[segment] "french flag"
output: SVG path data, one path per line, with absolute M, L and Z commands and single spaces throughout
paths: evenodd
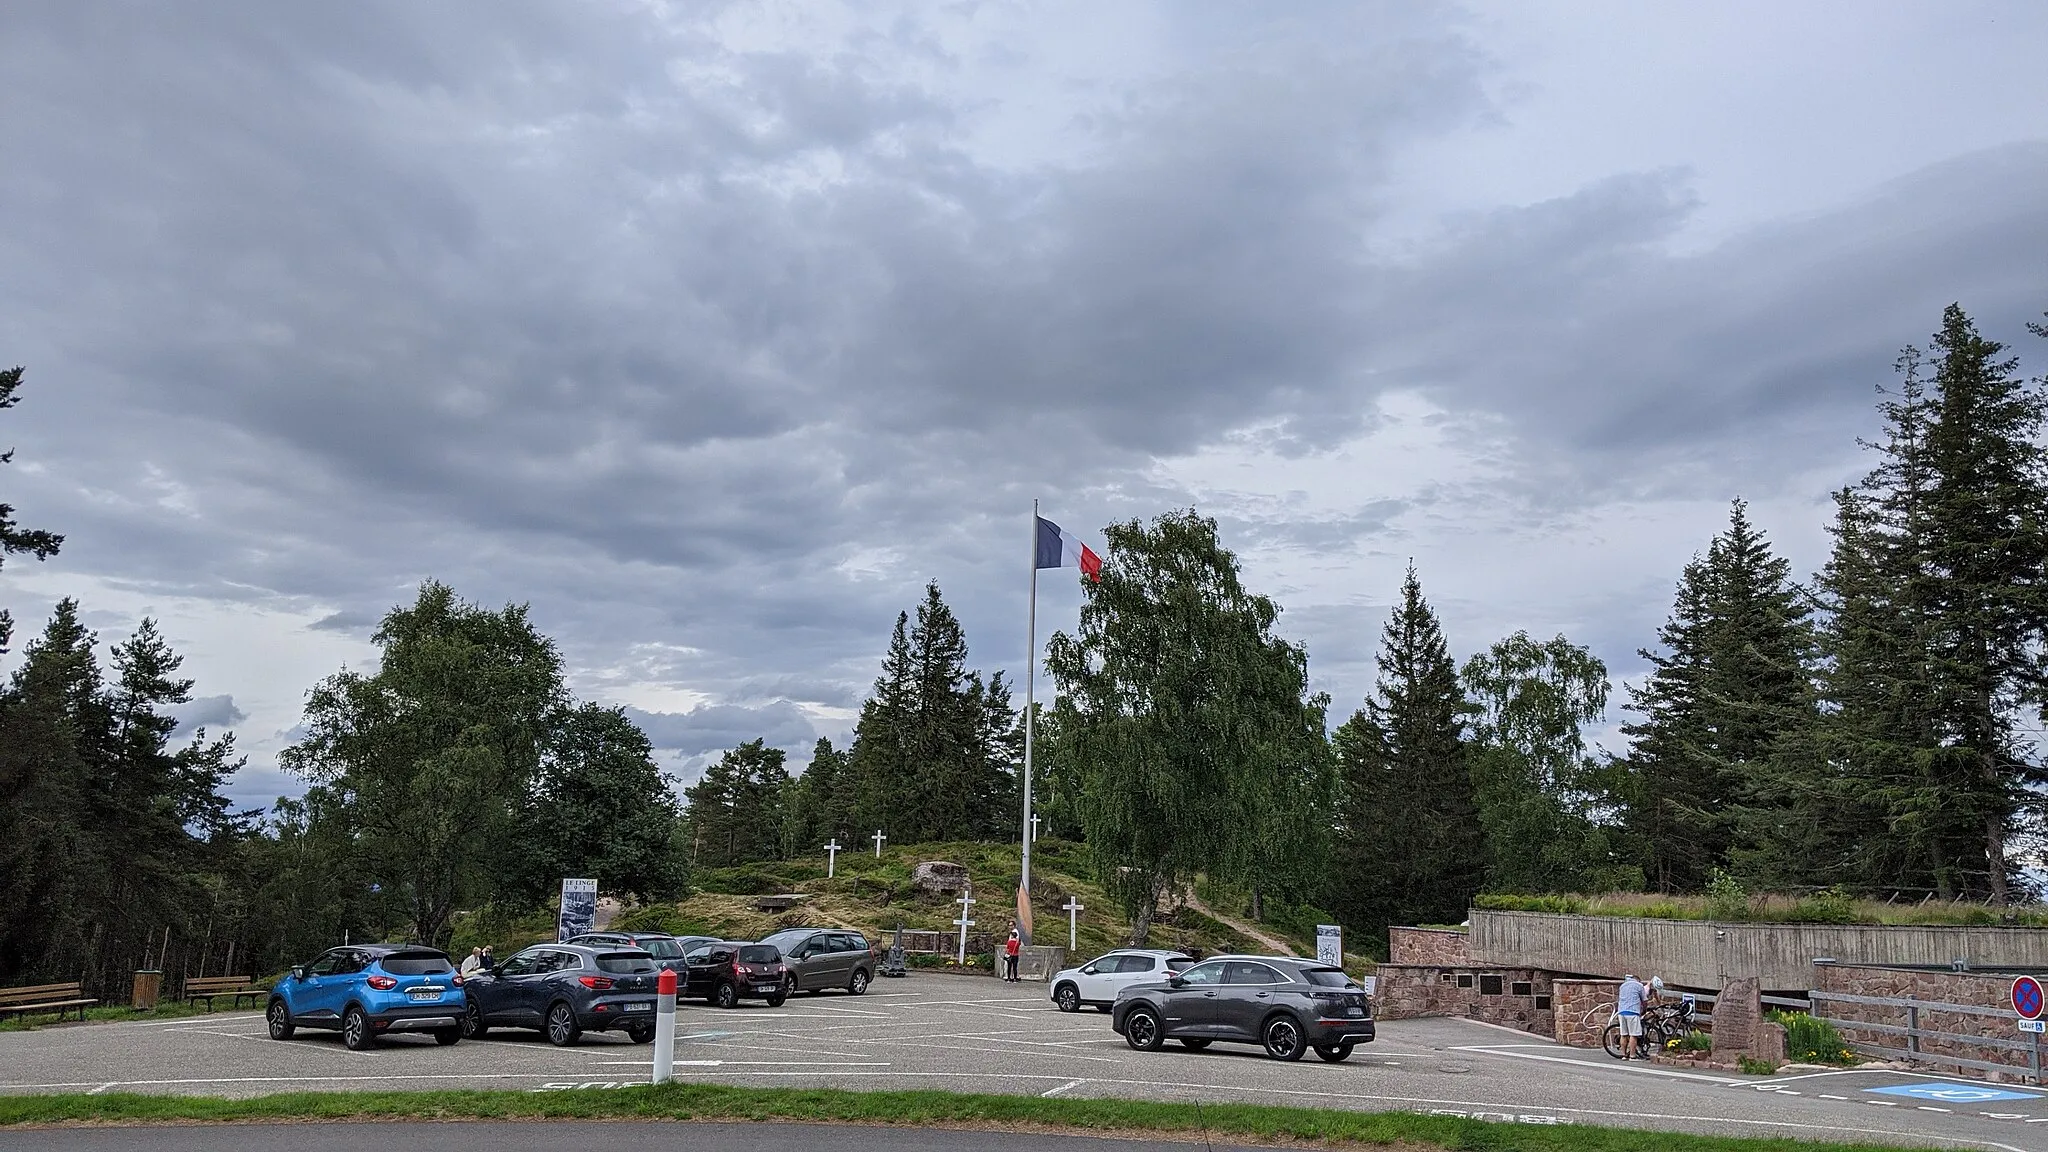
M 1102 563 L 1101 558 L 1078 538 L 1066 532 L 1056 524 L 1042 517 L 1036 517 L 1035 567 L 1041 569 L 1077 566 L 1089 581 L 1099 582 L 1099 575 Z

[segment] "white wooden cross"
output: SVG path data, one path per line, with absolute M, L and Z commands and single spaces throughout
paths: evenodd
M 1031 837 L 1034 843 L 1039 837 L 1039 828 L 1042 817 L 1035 812 L 1031 817 L 1032 832 Z
M 1070 921 L 1070 953 L 1076 949 L 1077 913 L 1084 910 L 1085 906 L 1079 903 L 1077 897 L 1070 896 L 1066 904 L 1061 907 L 1068 912 Z
M 875 856 L 879 859 L 882 847 L 888 838 L 879 828 L 870 839 L 874 841 L 875 847 Z
M 832 878 L 835 874 L 836 868 L 836 853 L 843 849 L 837 844 L 836 837 L 824 847 L 828 854 L 828 878 Z
M 957 902 L 963 907 L 960 916 L 954 923 L 958 926 L 958 948 L 956 962 L 964 966 L 966 929 L 973 926 L 977 922 L 970 918 L 970 908 L 976 901 L 968 890 L 963 890 L 963 894 Z

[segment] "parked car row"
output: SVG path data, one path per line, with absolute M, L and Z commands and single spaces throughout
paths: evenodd
M 1292 1062 L 1311 1050 L 1327 1062 L 1347 1060 L 1356 1045 L 1376 1038 L 1370 995 L 1338 967 L 1297 957 L 1241 955 L 1216 956 L 1198 962 L 1182 953 L 1120 948 L 1081 966 L 1056 973 L 1051 982 L 1051 999 L 1062 1011 L 1073 1012 L 1085 1004 L 1112 1013 L 1111 1027 L 1135 1050 L 1152 1051 L 1171 1039 L 1190 1051 L 1201 1051 L 1216 1041 L 1258 1044 L 1273 1058 Z
M 419 945 L 351 945 L 330 949 L 308 964 L 297 966 L 271 990 L 264 1012 L 270 1037 L 286 1041 L 301 1027 L 339 1030 L 346 1048 L 362 1051 L 392 1032 L 427 1032 L 442 1046 L 485 1035 L 493 1028 L 536 1029 L 556 1046 L 574 1045 L 585 1031 L 623 1031 L 636 1044 L 653 1040 L 659 972 L 665 968 L 678 973 L 678 995 L 730 1009 L 743 999 L 759 999 L 778 1007 L 790 994 L 838 988 L 859 996 L 871 983 L 876 963 L 875 949 L 859 932 L 797 928 L 755 943 L 647 933 L 591 933 L 560 943 L 536 944 L 493 966 L 462 974 L 443 951 Z

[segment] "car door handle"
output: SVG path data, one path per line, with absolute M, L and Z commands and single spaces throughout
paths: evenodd
M 1264 991 L 1256 992 L 1256 997 L 1263 999 L 1268 997 L 1269 993 Z
M 1204 998 L 1214 998 L 1217 994 L 1213 991 L 1210 991 L 1203 993 Z

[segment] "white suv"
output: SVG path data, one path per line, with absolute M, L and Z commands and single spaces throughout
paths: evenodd
M 1177 951 L 1141 949 L 1116 949 L 1082 966 L 1058 971 L 1051 980 L 1051 998 L 1061 1011 L 1075 1012 L 1084 1004 L 1109 1011 L 1120 989 L 1130 984 L 1163 981 L 1195 964 L 1194 958 Z

